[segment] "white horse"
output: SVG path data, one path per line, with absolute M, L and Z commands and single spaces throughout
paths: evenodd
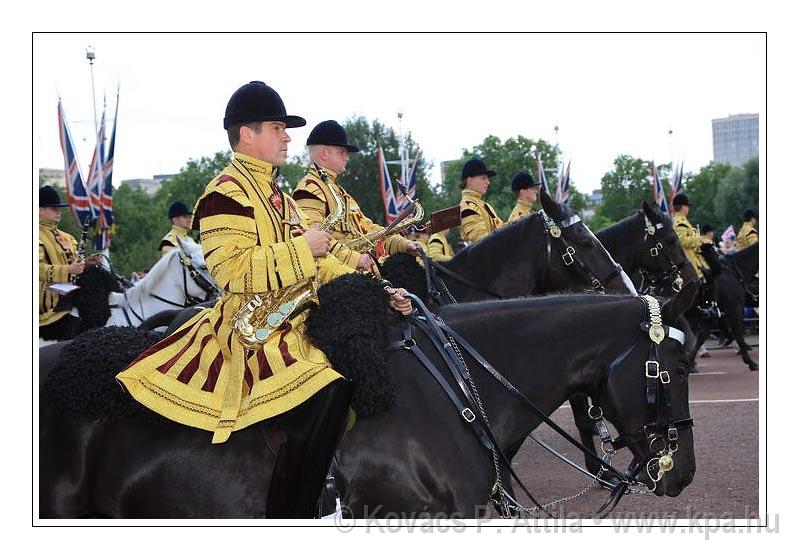
M 193 241 L 179 242 L 180 246 L 162 256 L 141 281 L 121 293 L 112 291 L 109 295 L 109 303 L 111 314 L 105 326 L 137 326 L 146 320 L 163 311 L 178 310 L 207 301 L 219 296 L 220 292 L 209 273 L 204 260 L 201 246 Z M 39 338 L 39 347 L 57 342 Z M 78 316 L 77 310 L 73 308 L 71 314 Z

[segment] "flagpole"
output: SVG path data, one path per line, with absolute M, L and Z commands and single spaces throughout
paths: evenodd
M 397 116 L 399 120 L 399 133 L 400 137 L 399 142 L 400 154 L 401 176 L 401 181 L 405 186 L 407 183 L 407 170 L 408 160 L 406 150 L 405 140 L 403 134 L 402 123 L 403 113 L 401 108 L 397 113 Z
M 95 135 L 98 133 L 99 129 L 96 111 L 96 107 L 95 88 L 93 72 L 93 62 L 96 57 L 93 45 L 89 45 L 86 49 L 86 57 L 89 62 L 90 70 L 92 91 L 93 105 L 93 109 L 95 129 L 94 128 Z

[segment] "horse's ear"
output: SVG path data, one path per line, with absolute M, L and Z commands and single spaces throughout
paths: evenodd
M 680 292 L 666 302 L 662 309 L 662 316 L 667 324 L 674 323 L 678 317 L 691 307 L 694 301 L 700 284 L 699 280 L 691 280 L 684 285 Z
M 560 205 L 553 200 L 544 188 L 540 188 L 540 197 L 542 208 L 549 217 L 555 221 L 563 221 L 566 217 Z
M 645 216 L 649 219 L 651 223 L 656 224 L 661 222 L 661 215 L 660 211 L 655 208 L 653 204 L 643 201 L 642 206 Z

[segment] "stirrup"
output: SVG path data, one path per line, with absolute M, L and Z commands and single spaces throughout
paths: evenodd
M 342 513 L 341 502 L 335 487 L 335 479 L 329 470 L 319 498 L 319 505 L 318 510 L 320 519 L 342 519 Z

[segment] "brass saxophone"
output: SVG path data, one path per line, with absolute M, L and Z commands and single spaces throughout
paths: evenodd
M 233 328 L 242 344 L 248 349 L 256 350 L 267 341 L 269 337 L 287 321 L 304 310 L 316 295 L 319 284 L 315 277 L 284 288 L 262 294 L 250 294 L 246 302 L 233 316 Z M 331 184 L 328 176 L 322 168 L 312 161 L 314 167 L 331 192 L 335 202 L 335 208 L 323 221 L 319 226 L 320 230 L 328 232 L 344 218 L 345 205 Z
M 413 199 L 408 196 L 407 188 L 398 180 L 401 190 L 411 203 L 394 221 L 382 229 L 371 233 L 363 234 L 359 232 L 355 232 L 359 237 L 351 240 L 341 241 L 345 246 L 354 251 L 361 253 L 370 253 L 374 254 L 375 247 L 380 241 L 393 234 L 404 230 L 411 226 L 421 223 L 424 219 L 424 209 L 418 201 Z

